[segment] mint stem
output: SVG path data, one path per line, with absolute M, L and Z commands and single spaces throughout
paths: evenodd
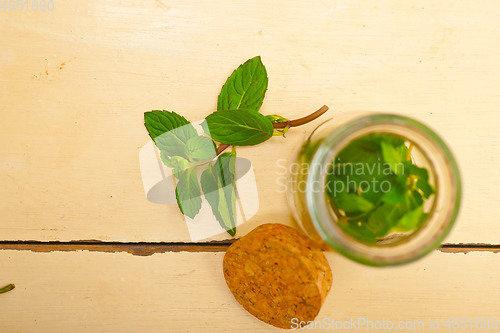
M 277 123 L 273 123 L 273 128 L 276 129 L 280 129 L 284 128 L 288 126 L 290 127 L 294 127 L 306 124 L 316 119 L 325 113 L 329 108 L 325 105 L 313 113 L 309 115 L 302 118 L 297 119 L 288 121 L 288 122 Z
M 289 127 L 295 127 L 306 124 L 316 119 L 325 113 L 329 108 L 325 105 L 321 107 L 321 108 L 309 115 L 298 119 L 288 121 L 288 122 L 277 123 L 273 123 L 273 128 L 276 129 L 282 129 L 288 126 Z M 231 145 L 224 144 L 220 144 L 217 149 L 216 152 L 216 156 L 220 155 L 223 151 L 229 147 Z
M 216 152 L 216 156 L 220 155 L 224 150 L 230 146 L 231 145 L 224 144 L 220 144 L 217 149 Z
M 13 290 L 15 287 L 15 285 L 14 284 L 10 284 L 1 288 L 0 289 L 0 294 Z

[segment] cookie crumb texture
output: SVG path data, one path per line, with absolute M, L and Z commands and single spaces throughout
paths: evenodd
M 280 224 L 273 223 L 261 225 L 231 245 L 224 256 L 223 269 L 227 285 L 236 299 L 246 310 L 259 319 L 274 326 L 285 329 L 291 329 L 291 319 L 296 318 L 300 321 L 312 321 L 317 316 L 326 297 L 331 287 L 333 278 L 329 264 L 322 251 L 308 238 L 293 228 Z

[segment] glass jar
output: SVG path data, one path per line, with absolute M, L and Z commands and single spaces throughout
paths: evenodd
M 314 130 L 294 153 L 289 165 L 287 199 L 293 215 L 305 233 L 312 239 L 321 245 L 334 249 L 345 256 L 357 262 L 373 266 L 397 265 L 413 261 L 425 255 L 439 246 L 452 227 L 459 211 L 461 196 L 461 183 L 457 164 L 449 148 L 436 133 L 418 121 L 402 116 L 390 114 L 360 114 L 339 119 L 332 119 L 323 123 Z M 335 160 L 341 151 L 351 143 L 360 138 L 371 138 L 375 134 L 393 136 L 400 139 L 408 149 L 407 158 L 415 165 L 428 171 L 428 182 L 433 188 L 434 193 L 423 202 L 424 217 L 417 229 L 408 232 L 394 231 L 383 237 L 376 238 L 376 243 L 366 243 L 345 230 L 346 212 L 333 208 L 326 190 L 328 176 L 335 170 Z M 417 179 L 410 175 L 407 180 L 411 191 L 412 181 Z M 360 227 L 362 222 L 356 222 Z

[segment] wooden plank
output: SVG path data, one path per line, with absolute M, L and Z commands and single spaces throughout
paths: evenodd
M 235 300 L 225 284 L 222 272 L 223 253 L 167 253 L 144 257 L 120 254 L 82 252 L 36 253 L 4 250 L 0 252 L 1 271 L 0 284 L 16 283 L 16 289 L 1 296 L 0 328 L 2 332 L 52 332 L 62 330 L 76 332 L 274 332 L 279 330 L 259 321 L 245 311 Z M 370 268 L 353 263 L 334 253 L 327 254 L 334 276 L 333 286 L 317 319 L 322 321 L 332 319 L 344 322 L 364 318 L 374 322 L 392 321 L 395 326 L 401 321 L 424 322 L 424 329 L 393 329 L 394 332 L 429 332 L 429 320 L 440 320 L 440 330 L 444 331 L 447 318 L 471 318 L 474 325 L 477 318 L 500 318 L 499 292 L 500 256 L 491 253 L 448 254 L 435 251 L 427 258 L 407 266 L 385 269 Z
M 202 119 L 215 109 L 217 95 L 227 76 L 243 61 L 260 54 L 268 70 L 269 88 L 262 110 L 264 114 L 278 113 L 290 118 L 299 117 L 325 104 L 332 108 L 327 116 L 338 118 L 355 110 L 380 110 L 412 116 L 434 127 L 453 148 L 461 167 L 464 185 L 463 210 L 448 243 L 498 243 L 500 232 L 500 180 L 498 176 L 500 149 L 499 115 L 500 33 L 498 26 L 499 1 L 422 1 L 418 3 L 394 1 L 302 2 L 265 4 L 246 0 L 237 4 L 228 0 L 208 4 L 199 0 L 177 2 L 89 1 L 73 3 L 57 2 L 52 12 L 0 11 L 0 34 L 2 38 L 0 58 L 0 233 L 3 240 L 74 240 L 93 239 L 105 241 L 190 241 L 187 225 L 175 205 L 161 205 L 148 202 L 144 192 L 139 165 L 139 151 L 149 140 L 143 125 L 142 112 L 153 109 L 175 110 L 193 121 Z M 252 162 L 259 196 L 260 209 L 237 233 L 241 236 L 260 223 L 273 222 L 293 224 L 283 193 L 279 192 L 280 164 L 316 124 L 288 132 L 287 139 L 274 138 L 258 147 L 239 149 L 239 154 Z M 209 239 L 228 238 L 224 234 Z

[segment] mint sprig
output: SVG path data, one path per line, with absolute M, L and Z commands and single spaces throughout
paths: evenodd
M 212 213 L 223 229 L 232 236 L 236 234 L 237 212 L 236 163 L 236 146 L 252 146 L 265 142 L 275 135 L 284 135 L 291 128 L 305 124 L 319 117 L 327 111 L 328 107 L 324 106 L 306 117 L 290 120 L 278 115 L 265 116 L 259 113 L 268 85 L 267 72 L 259 56 L 248 60 L 237 68 L 225 82 L 218 97 L 217 111 L 208 115 L 201 125 L 206 135 L 199 135 L 191 123 L 182 116 L 174 112 L 154 110 L 144 113 L 146 128 L 159 149 L 162 162 L 173 170 L 173 174 L 178 180 L 175 192 L 178 205 L 182 213 L 193 219 L 199 212 L 202 204 L 202 192 L 211 207 Z M 205 167 L 198 182 L 196 167 Z M 230 146 L 234 147 L 231 153 L 222 153 Z

